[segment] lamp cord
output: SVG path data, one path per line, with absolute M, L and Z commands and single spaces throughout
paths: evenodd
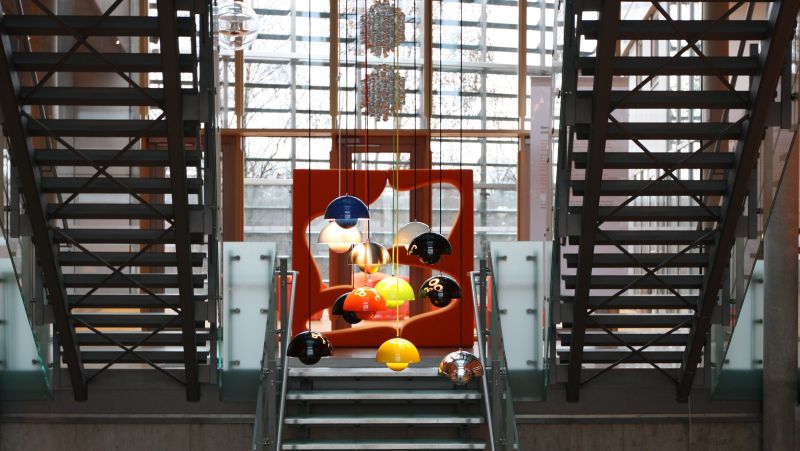
M 462 170 L 463 154 L 463 116 L 464 104 L 463 87 L 464 83 L 463 60 L 464 45 L 463 40 L 463 1 L 459 3 L 460 7 L 460 18 L 459 22 L 460 26 L 459 49 L 459 101 L 460 108 L 459 117 L 459 161 L 458 165 L 459 171 L 459 192 L 463 193 L 463 174 Z M 458 222 L 459 220 L 459 272 L 458 277 L 459 281 L 463 281 L 463 227 L 464 203 L 463 194 L 459 195 L 460 204 Z M 460 350 L 463 343 L 463 293 L 458 305 L 459 311 L 459 332 L 458 341 Z
M 307 200 L 308 216 L 308 243 L 309 247 L 308 260 L 308 264 L 309 280 L 312 272 L 312 251 L 311 230 L 312 226 L 311 199 L 312 192 L 311 187 L 311 103 L 311 29 L 311 0 L 308 0 L 308 22 L 309 26 L 308 37 L 308 73 L 309 83 L 308 88 L 309 92 L 308 99 L 308 170 L 308 196 Z M 308 310 L 308 331 L 311 332 L 312 326 L 311 284 L 310 279 L 307 288 L 308 300 L 307 298 Z

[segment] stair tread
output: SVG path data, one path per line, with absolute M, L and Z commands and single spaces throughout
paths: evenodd
M 721 207 L 708 207 L 708 208 L 689 206 L 671 206 L 663 207 L 659 206 L 655 207 L 651 206 L 643 207 L 638 206 L 634 207 L 628 206 L 620 208 L 609 206 L 600 206 L 598 209 L 598 218 L 605 221 L 619 221 L 628 222 L 651 221 L 718 221 L 720 217 Z M 569 212 L 577 215 L 581 212 L 583 207 L 579 206 L 569 207 Z
M 137 244 L 143 244 L 154 242 L 163 244 L 175 242 L 175 235 L 174 231 L 169 231 L 146 229 L 93 229 L 71 228 L 66 230 L 60 230 L 72 239 L 80 243 L 89 244 L 128 244 L 132 243 Z M 192 232 L 190 236 L 192 243 L 196 244 L 204 242 L 204 237 L 202 233 L 196 232 Z M 54 234 L 54 240 L 58 243 L 69 243 L 71 242 L 59 234 Z
M 145 313 L 73 313 L 72 317 L 85 322 L 93 326 L 98 327 L 140 328 L 143 327 L 159 327 L 171 320 L 174 320 L 164 329 L 176 329 L 181 327 L 182 321 L 180 316 L 173 313 L 154 313 L 149 312 Z M 75 324 L 76 327 L 82 327 L 82 323 L 78 320 Z M 203 321 L 197 320 L 193 322 L 197 325 L 202 325 Z
M 483 441 L 466 439 L 441 439 L 417 438 L 391 439 L 371 439 L 345 440 L 288 440 L 283 442 L 282 448 L 288 450 L 407 450 L 413 450 L 418 449 L 422 450 L 455 449 L 459 450 L 468 449 L 486 449 L 486 445 Z
M 73 105 L 96 106 L 115 106 L 119 105 L 156 106 L 163 101 L 163 88 L 140 88 L 94 87 L 69 87 L 40 87 L 34 90 L 33 87 L 21 87 L 19 95 L 21 103 L 27 105 Z M 191 92 L 184 89 L 184 93 Z
M 53 134 L 60 136 L 85 137 L 129 137 L 133 136 L 150 137 L 165 137 L 167 133 L 167 123 L 163 120 L 141 120 L 93 119 L 38 119 L 40 120 L 27 122 L 27 131 L 32 136 L 49 136 Z M 198 121 L 183 121 L 183 137 L 193 137 L 198 129 L 199 125 Z
M 114 177 L 113 181 L 104 175 L 93 179 L 89 177 L 43 177 L 41 184 L 42 191 L 52 193 L 56 192 L 67 193 L 79 192 L 84 193 L 127 193 L 128 190 L 119 185 L 123 185 L 133 192 L 140 193 L 162 194 L 171 193 L 172 181 L 168 178 L 120 177 Z M 187 190 L 191 193 L 196 193 L 203 189 L 203 180 L 198 178 L 186 178 Z
M 652 268 L 653 266 L 666 267 L 703 267 L 707 265 L 709 261 L 709 254 L 686 253 L 680 255 L 660 253 L 630 253 L 630 256 L 622 253 L 606 254 L 599 254 L 595 253 L 591 262 L 593 267 L 639 267 L 639 263 Z M 568 267 L 576 267 L 578 260 L 578 253 L 565 253 L 564 257 L 567 262 Z
M 101 20 L 100 16 L 68 15 L 58 15 L 58 20 L 47 15 L 20 14 L 7 14 L 0 21 L 0 28 L 5 33 L 11 35 L 42 35 L 46 36 L 63 35 L 72 35 L 71 31 L 65 28 L 62 22 L 70 28 L 84 36 L 159 36 L 159 25 L 157 17 L 139 16 L 109 16 Z M 179 36 L 189 36 L 194 34 L 194 23 L 191 17 L 177 17 L 177 32 Z
M 141 346 L 183 346 L 183 334 L 179 331 L 161 331 L 156 334 L 145 341 Z M 104 335 L 114 339 L 124 345 L 131 346 L 138 344 L 141 340 L 152 335 L 152 331 L 132 332 L 120 332 L 104 331 Z M 77 332 L 76 336 L 80 346 L 113 346 L 111 342 L 102 336 L 93 332 Z M 210 339 L 210 333 L 207 331 L 196 331 L 196 342 L 199 346 L 205 343 Z
M 655 309 L 658 308 L 690 308 L 681 299 L 673 295 L 647 295 L 637 296 L 626 295 L 619 296 L 610 301 L 606 302 L 609 296 L 588 296 L 588 307 L 595 308 L 606 310 L 625 308 Z M 693 306 L 697 305 L 698 296 L 682 296 Z M 561 296 L 561 301 L 567 304 L 574 304 L 574 296 Z
M 713 234 L 709 234 L 707 230 L 604 230 L 602 234 L 596 234 L 595 239 L 596 244 L 611 244 L 615 242 L 625 245 L 633 245 L 635 244 L 646 245 L 650 244 L 667 245 L 671 244 L 678 245 L 682 244 L 687 245 L 697 242 L 699 244 L 707 244 L 712 243 L 714 238 Z M 569 233 L 570 244 L 578 244 L 580 241 L 580 235 L 578 229 Z
M 138 252 L 93 252 L 94 256 L 84 252 L 59 252 L 59 262 L 61 266 L 105 266 L 95 256 L 112 265 L 143 266 L 175 266 L 177 263 L 177 255 L 172 252 L 168 253 L 164 252 L 147 252 L 139 254 Z M 195 252 L 191 253 L 192 266 L 201 266 L 205 258 L 205 254 L 200 252 Z M 133 261 L 129 263 L 130 259 L 136 257 Z
M 627 140 L 631 139 L 646 140 L 674 140 L 678 139 L 691 140 L 704 140 L 725 139 L 732 140 L 739 139 L 742 135 L 742 124 L 713 122 L 681 123 L 659 122 L 627 122 L 618 124 L 608 123 L 606 127 L 607 140 Z M 592 126 L 587 123 L 579 123 L 575 125 L 576 138 L 582 140 L 589 139 Z
M 724 56 L 720 57 L 710 56 L 703 59 L 699 57 L 683 57 L 679 58 L 644 56 L 630 56 L 626 57 L 615 57 L 612 64 L 613 75 L 642 75 L 646 76 L 655 73 L 662 75 L 715 75 L 719 73 L 726 75 L 754 75 L 758 70 L 759 64 L 757 58 L 746 56 Z M 578 66 L 583 75 L 594 75 L 597 64 L 596 57 L 578 57 Z
M 107 204 L 91 203 L 70 203 L 59 209 L 57 204 L 47 204 L 47 211 L 49 219 L 59 219 L 63 218 L 72 219 L 163 219 L 172 217 L 173 206 L 170 204 L 133 204 L 111 203 Z M 202 211 L 203 207 L 198 205 L 189 205 L 189 210 Z
M 114 158 L 119 153 L 119 149 L 77 149 L 97 165 L 126 166 L 169 166 L 169 152 L 164 150 L 144 149 L 134 149 L 124 152 L 115 159 Z M 39 165 L 91 166 L 85 159 L 69 150 L 51 150 L 37 149 L 34 153 L 34 159 Z M 197 165 L 202 161 L 203 153 L 195 151 L 188 151 L 183 154 L 188 165 Z
M 136 73 L 149 72 L 161 72 L 163 67 L 161 54 L 139 53 L 102 53 L 98 55 L 91 53 L 75 53 L 65 58 L 64 62 L 58 65 L 64 54 L 56 52 L 15 52 L 12 56 L 12 63 L 15 70 L 20 71 L 51 71 L 57 69 L 62 72 L 113 72 L 117 70 Z M 179 71 L 184 72 L 190 72 L 196 67 L 196 58 L 191 55 L 181 54 L 179 58 Z
M 648 40 L 681 40 L 698 37 L 702 32 L 702 40 L 759 40 L 767 38 L 769 31 L 769 22 L 764 20 L 726 20 L 722 21 L 706 20 L 678 20 L 672 21 L 650 20 L 620 20 L 617 30 L 617 39 Z M 581 32 L 589 39 L 597 39 L 601 23 L 597 20 L 582 20 Z
M 723 195 L 727 193 L 727 182 L 723 180 L 694 180 L 678 181 L 669 179 L 655 181 L 647 180 L 602 180 L 600 187 L 600 194 L 604 196 L 630 196 L 634 195 L 649 196 L 656 196 L 671 195 L 676 196 L 699 195 Z M 585 180 L 572 180 L 570 184 L 574 194 L 580 196 L 585 194 Z
M 481 395 L 477 390 L 359 390 L 355 391 L 343 390 L 294 390 L 287 393 L 286 398 L 289 400 L 457 400 L 480 399 Z
M 618 288 L 622 288 L 628 286 L 628 289 L 651 288 L 664 288 L 662 281 L 669 286 L 676 289 L 685 288 L 701 288 L 703 285 L 703 275 L 659 275 L 658 278 L 648 274 L 649 275 L 591 275 L 589 282 L 591 289 Z M 575 286 L 577 279 L 577 275 L 563 275 L 562 277 L 568 289 Z
M 378 425 L 389 424 L 393 425 L 404 424 L 426 425 L 427 424 L 478 424 L 484 421 L 482 416 L 472 415 L 463 415 L 453 414 L 449 415 L 433 414 L 396 415 L 368 414 L 351 414 L 331 415 L 327 414 L 325 415 L 294 415 L 285 418 L 285 424 L 338 425 L 345 425 L 349 424 L 366 425 L 373 424 Z
M 107 274 L 63 274 L 62 278 L 65 287 L 71 288 L 76 287 L 84 287 L 88 288 L 100 285 L 107 288 L 122 287 L 132 287 L 134 288 L 138 286 L 134 281 L 146 287 L 153 288 L 158 287 L 162 288 L 177 287 L 179 279 L 177 274 L 168 274 L 147 273 L 143 274 L 114 274 L 112 277 Z M 192 282 L 195 287 L 203 287 L 206 277 L 202 274 L 192 274 Z
M 95 350 L 90 348 L 88 349 L 81 349 L 81 359 L 83 363 L 105 363 L 116 360 L 116 363 L 144 363 L 141 359 L 137 358 L 133 353 L 129 353 L 118 359 L 116 358 L 125 351 L 119 350 Z M 183 350 L 145 350 L 137 349 L 135 353 L 142 356 L 155 363 L 182 363 L 185 361 Z M 208 351 L 197 349 L 197 361 L 201 363 L 205 362 L 209 355 Z
M 641 346 L 653 342 L 652 346 L 676 346 L 688 344 L 689 333 L 674 333 L 664 336 L 663 334 L 651 333 L 615 332 L 615 336 L 623 340 L 624 343 L 634 346 Z M 584 335 L 584 344 L 587 346 L 622 346 L 619 341 L 610 335 L 604 332 L 589 332 Z M 567 346 L 571 343 L 572 335 L 572 331 L 559 331 L 558 334 L 559 339 L 563 345 Z
M 345 371 L 341 368 L 322 368 L 290 367 L 288 373 L 289 377 L 303 377 L 344 378 L 366 377 L 389 378 L 400 378 L 429 377 L 438 378 L 438 369 L 435 367 L 416 367 L 412 366 L 401 372 L 396 372 L 386 368 L 377 367 L 373 368 L 368 367 L 360 368 L 349 368 Z
M 600 351 L 585 349 L 582 355 L 582 363 L 614 363 L 626 357 L 624 363 L 646 363 L 648 360 L 654 363 L 682 363 L 684 356 L 684 351 L 656 351 L 646 350 L 642 351 L 646 359 L 637 354 L 631 355 L 631 351 L 627 349 L 623 350 L 615 351 L 606 350 Z M 569 361 L 570 351 L 557 351 L 561 363 Z
M 152 296 L 147 294 L 93 294 L 80 302 L 79 307 L 84 308 L 164 308 L 165 304 Z M 180 297 L 176 294 L 159 294 L 159 297 L 170 306 L 180 307 Z M 84 296 L 79 294 L 67 294 L 68 305 L 73 306 Z M 193 297 L 195 302 L 206 302 L 207 296 L 203 295 L 194 295 Z
M 628 169 L 674 167 L 683 160 L 682 167 L 706 169 L 715 168 L 732 168 L 735 163 L 735 154 L 729 152 L 723 153 L 712 153 L 706 152 L 697 154 L 687 159 L 690 154 L 675 152 L 653 152 L 649 155 L 642 152 L 605 152 L 604 157 L 604 168 L 613 169 Z M 572 158 L 577 169 L 585 169 L 588 156 L 588 152 L 572 152 Z M 675 92 L 667 92 L 670 96 L 675 97 Z M 704 92 L 698 92 L 691 95 L 701 94 Z
M 654 328 L 658 327 L 665 328 L 672 328 L 694 317 L 693 315 L 683 314 L 638 313 L 636 314 L 600 314 L 596 313 L 589 316 L 591 319 L 586 322 L 587 329 L 597 329 L 596 324 L 611 328 Z M 691 323 L 683 324 L 682 328 L 689 328 Z M 567 322 L 564 327 L 569 329 L 571 323 Z

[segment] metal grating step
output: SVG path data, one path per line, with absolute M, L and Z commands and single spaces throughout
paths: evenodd
M 624 207 L 620 208 L 608 206 L 600 206 L 598 209 L 598 216 L 601 221 L 620 221 L 624 222 L 661 221 L 665 222 L 684 221 L 719 221 L 720 215 L 720 207 L 710 207 L 706 208 L 700 207 L 679 206 L 661 207 Z M 577 215 L 581 212 L 583 207 L 569 207 L 569 212 Z
M 670 314 L 592 314 L 587 317 L 587 329 L 595 329 L 601 326 L 608 328 L 672 328 L 684 323 L 683 328 L 688 328 L 691 324 L 692 315 Z M 571 323 L 565 323 L 564 328 L 571 328 Z
M 71 105 L 94 106 L 126 106 L 130 105 L 143 106 L 159 106 L 163 101 L 163 90 L 159 88 L 146 88 L 138 89 L 134 88 L 84 87 L 41 87 L 35 90 L 31 87 L 20 87 L 20 103 L 26 105 Z
M 607 124 L 607 140 L 614 140 L 714 140 L 718 139 L 727 140 L 739 140 L 743 134 L 741 124 L 729 123 L 678 123 L 656 122 L 627 122 L 620 125 L 613 123 Z M 576 138 L 583 140 L 589 139 L 591 128 L 589 123 L 575 124 Z
M 613 254 L 594 254 L 591 266 L 599 268 L 619 268 L 630 267 L 639 268 L 640 264 L 652 268 L 657 266 L 662 267 L 706 267 L 709 261 L 709 254 L 704 254 L 688 253 L 679 255 L 671 254 L 658 254 L 650 253 L 646 254 L 638 253 L 631 253 L 630 256 L 622 253 L 617 253 Z M 578 253 L 569 253 L 564 255 L 568 267 L 575 268 L 578 264 Z
M 621 363 L 646 363 L 650 362 L 658 364 L 673 363 L 681 363 L 683 360 L 684 351 L 642 351 L 643 357 L 638 354 L 632 354 L 630 350 L 620 351 L 597 351 L 585 349 L 581 358 L 584 364 L 601 363 L 611 364 L 626 359 Z M 569 351 L 561 351 L 557 353 L 559 357 L 560 363 L 568 363 L 570 355 Z
M 71 203 L 59 209 L 57 205 L 53 204 L 48 204 L 47 209 L 47 214 L 50 219 L 161 219 L 167 219 L 172 217 L 172 205 L 168 204 L 153 204 L 149 205 L 141 204 L 95 204 L 83 203 L 77 204 Z M 190 205 L 188 209 L 200 212 L 203 208 L 202 206 Z
M 145 244 L 153 242 L 159 244 L 167 244 L 175 242 L 175 235 L 174 231 L 153 230 L 147 229 L 86 229 L 70 228 L 70 229 L 60 231 L 71 238 L 70 239 L 83 244 Z M 204 241 L 203 233 L 195 232 L 190 234 L 190 239 L 193 244 L 202 244 Z M 55 233 L 54 237 L 55 243 L 65 244 L 69 244 L 72 242 L 61 235 L 60 233 Z
M 151 313 L 138 313 L 122 314 L 100 313 L 76 313 L 71 315 L 79 321 L 75 321 L 75 327 L 83 327 L 82 321 L 95 327 L 136 328 L 157 328 L 171 321 L 164 329 L 176 329 L 181 327 L 182 323 L 182 319 L 179 315 L 173 314 Z M 196 327 L 202 327 L 205 322 L 198 320 L 194 321 Z
M 125 351 L 100 351 L 89 349 L 90 350 L 81 349 L 82 362 L 90 364 L 95 363 L 103 364 L 113 361 L 117 363 L 145 363 L 137 355 L 144 357 L 154 363 L 169 364 L 181 364 L 185 363 L 184 355 L 183 351 L 175 350 L 167 351 L 136 350 L 135 354 L 129 353 L 121 357 L 118 357 Z M 204 363 L 208 360 L 209 351 L 197 350 L 197 363 Z
M 111 150 L 77 149 L 95 165 L 108 166 L 120 166 L 125 167 L 134 166 L 165 167 L 169 166 L 169 153 L 163 150 L 141 149 L 132 149 L 117 156 L 119 149 Z M 45 150 L 39 149 L 34 152 L 35 162 L 40 165 L 62 166 L 92 166 L 85 158 L 69 150 Z M 187 150 L 184 154 L 187 166 L 196 166 L 200 164 L 203 156 L 201 152 Z
M 158 294 L 158 298 L 147 294 L 115 294 L 111 295 L 103 294 L 93 294 L 84 299 L 82 294 L 71 294 L 67 296 L 68 305 L 72 308 L 80 301 L 79 308 L 86 308 L 163 308 L 170 306 L 180 308 L 180 300 L 178 294 Z M 204 295 L 193 295 L 195 303 L 204 303 L 208 297 Z M 197 306 L 198 311 L 202 306 Z
M 373 439 L 353 441 L 343 440 L 338 441 L 318 440 L 306 440 L 302 441 L 292 440 L 282 443 L 282 449 L 287 450 L 467 450 L 486 449 L 486 444 L 480 441 L 463 439 L 459 440 L 445 439 L 418 439 L 411 438 L 400 440 L 377 440 Z
M 589 284 L 592 289 L 619 289 L 627 287 L 627 289 L 666 289 L 665 286 L 677 289 L 698 289 L 703 287 L 703 276 L 685 275 L 659 275 L 657 278 L 651 275 L 642 276 L 636 275 L 591 275 Z M 573 275 L 566 275 L 561 277 L 565 281 L 566 289 L 574 289 L 576 284 L 577 276 Z
M 42 178 L 41 186 L 43 192 L 52 193 L 126 193 L 132 191 L 136 193 L 165 194 L 171 193 L 172 187 L 172 180 L 165 178 L 114 177 L 114 181 L 104 175 L 93 179 L 86 177 L 79 178 L 69 177 L 48 177 Z M 187 178 L 186 183 L 189 194 L 197 194 L 203 190 L 203 180 L 196 178 Z
M 64 54 L 55 52 L 28 52 L 24 53 L 16 52 L 12 56 L 12 64 L 15 71 L 35 71 L 48 72 L 56 69 L 60 72 L 113 72 L 117 70 L 136 73 L 159 72 L 163 70 L 161 54 L 123 53 L 105 53 L 101 55 L 90 53 L 76 53 L 64 58 Z M 179 72 L 190 72 L 196 68 L 196 60 L 194 56 L 182 54 L 179 58 Z
M 183 346 L 183 336 L 181 332 L 175 331 L 160 331 L 153 336 L 151 331 L 135 332 L 118 332 L 104 331 L 104 335 L 112 339 L 125 346 L 133 346 L 139 344 L 144 338 L 150 337 L 140 346 Z M 109 340 L 100 335 L 93 332 L 80 332 L 76 334 L 80 346 L 114 346 Z M 210 339 L 210 333 L 207 331 L 197 331 L 195 335 L 196 341 L 196 345 L 201 346 L 205 345 Z
M 177 288 L 179 283 L 178 274 L 116 274 L 112 275 L 106 274 L 65 274 L 62 276 L 64 285 L 66 288 L 91 288 L 95 287 L 108 288 L 136 288 L 142 286 L 149 288 Z M 192 276 L 192 283 L 195 288 L 203 287 L 206 278 L 205 275 L 198 275 L 196 274 Z
M 660 181 L 642 180 L 603 180 L 600 187 L 600 196 L 631 196 L 635 195 L 646 196 L 682 196 L 725 195 L 727 191 L 727 183 L 723 180 L 689 180 L 681 182 L 668 178 Z M 574 195 L 583 196 L 585 192 L 585 180 L 572 180 L 570 184 Z
M 59 264 L 62 266 L 106 266 L 97 257 L 110 264 L 117 266 L 121 265 L 132 266 L 177 266 L 177 257 L 175 253 L 152 252 L 139 253 L 135 252 L 94 252 L 94 256 L 84 252 L 61 252 L 59 255 Z M 202 266 L 205 258 L 205 253 L 196 252 L 191 254 L 191 264 L 196 267 Z M 131 259 L 135 256 L 134 260 Z
M 468 415 L 436 415 L 420 414 L 403 416 L 393 415 L 369 415 L 344 414 L 336 415 L 290 416 L 284 419 L 286 425 L 327 426 L 356 425 L 364 426 L 407 425 L 423 426 L 480 424 L 484 422 L 483 417 Z
M 669 152 L 651 153 L 649 155 L 642 152 L 605 152 L 603 167 L 607 169 L 641 169 L 672 168 L 679 164 L 682 168 L 701 169 L 729 169 L 734 167 L 735 161 L 735 153 L 699 153 L 687 159 L 688 153 Z M 588 156 L 587 152 L 575 152 L 571 155 L 577 169 L 585 169 Z M 703 94 L 699 92 L 691 95 Z M 674 93 L 667 93 L 674 97 Z
M 692 296 L 688 295 L 683 297 L 689 304 L 685 302 L 678 297 L 673 295 L 652 295 L 634 296 L 627 295 L 620 296 L 608 301 L 609 296 L 588 296 L 588 308 L 596 308 L 600 310 L 635 309 L 677 309 L 696 308 L 698 296 Z M 574 296 L 562 296 L 561 301 L 567 304 L 574 304 Z
M 95 137 L 130 137 L 134 136 L 149 137 L 163 137 L 167 135 L 167 123 L 163 120 L 101 120 L 91 119 L 87 120 L 77 119 L 44 119 L 36 121 L 28 121 L 27 130 L 31 136 L 50 136 Z M 194 137 L 199 128 L 199 123 L 195 121 L 183 121 L 183 137 Z
M 0 22 L 0 31 L 9 35 L 31 35 L 54 36 L 58 35 L 73 36 L 73 31 L 85 36 L 159 36 L 159 25 L 157 17 L 126 16 L 109 16 L 104 18 L 100 16 L 59 15 L 57 19 L 47 15 L 5 15 Z M 177 32 L 179 36 L 190 36 L 194 34 L 194 22 L 191 17 L 177 17 Z M 68 30 L 65 25 L 73 30 Z
M 759 65 L 757 57 L 717 57 L 711 56 L 704 59 L 697 57 L 684 57 L 678 58 L 649 56 L 645 57 L 637 56 L 633 57 L 615 57 L 612 64 L 613 75 L 631 75 L 648 76 L 653 74 L 664 75 L 715 75 L 719 74 L 744 76 L 757 74 Z M 579 57 L 578 66 L 583 75 L 595 75 L 597 64 L 595 57 Z
M 596 235 L 596 244 L 601 244 L 605 245 L 609 244 L 618 243 L 622 245 L 688 245 L 693 243 L 702 244 L 713 244 L 714 234 L 709 234 L 708 231 L 700 230 L 634 230 L 630 231 L 610 230 L 604 230 Z M 570 244 L 575 245 L 580 243 L 580 238 L 579 231 L 570 231 L 569 240 Z
M 286 400 L 299 401 L 405 401 L 472 400 L 481 399 L 480 392 L 473 390 L 360 390 L 356 391 L 344 390 L 312 390 L 310 391 L 289 391 L 286 396 Z
M 649 344 L 653 346 L 683 346 L 687 344 L 689 335 L 685 333 L 674 333 L 666 335 L 653 333 L 643 333 L 615 332 L 614 335 L 618 338 L 622 340 L 622 343 L 613 336 L 604 332 L 593 332 L 584 334 L 584 344 L 587 346 L 623 346 L 623 344 L 634 346 L 643 346 Z M 572 340 L 572 334 L 569 330 L 568 332 L 559 332 L 558 335 L 562 345 L 569 346 Z
M 680 40 L 691 39 L 714 40 L 761 40 L 767 37 L 770 29 L 768 21 L 760 20 L 676 20 L 672 21 L 660 20 L 621 20 L 616 31 L 616 39 L 637 40 Z M 580 31 L 586 38 L 596 40 L 600 29 L 600 22 L 596 20 L 582 20 Z

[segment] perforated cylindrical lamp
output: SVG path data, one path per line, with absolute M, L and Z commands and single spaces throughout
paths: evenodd
M 376 354 L 376 361 L 386 364 L 386 366 L 394 371 L 401 371 L 407 368 L 411 364 L 420 362 L 420 355 L 414 344 L 407 340 L 399 337 L 386 340 L 379 348 Z

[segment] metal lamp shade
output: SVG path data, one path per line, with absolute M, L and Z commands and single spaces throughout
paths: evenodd
M 406 224 L 399 229 L 395 238 L 395 245 L 408 249 L 410 244 L 413 239 L 422 234 L 430 231 L 430 227 L 422 222 L 414 221 Z
M 407 340 L 399 337 L 386 340 L 379 348 L 376 354 L 376 361 L 385 364 L 394 371 L 401 371 L 408 367 L 409 364 L 420 362 L 420 355 L 414 344 Z
M 414 292 L 410 284 L 405 279 L 393 276 L 391 277 L 387 277 L 381 280 L 375 285 L 375 289 L 379 292 L 386 301 L 387 308 L 395 308 L 400 306 L 407 301 L 412 301 L 416 298 Z
M 304 365 L 314 365 L 323 357 L 327 357 L 333 355 L 333 348 L 331 343 L 325 336 L 320 333 L 312 331 L 307 331 L 296 334 L 288 344 L 287 355 L 291 357 L 297 357 Z
M 354 246 L 351 252 L 351 263 L 357 265 L 364 273 L 372 274 L 378 271 L 381 265 L 386 264 L 391 262 L 391 256 L 384 246 L 375 242 L 368 241 Z
M 479 359 L 474 355 L 463 350 L 459 350 L 451 353 L 444 357 L 440 363 L 438 369 L 438 374 L 447 378 L 456 385 L 466 385 L 474 377 L 481 377 L 484 373 L 484 369 Z
M 318 243 L 323 244 L 327 244 L 332 252 L 339 253 L 345 253 L 354 245 L 360 243 L 362 239 L 360 231 L 356 227 L 344 228 L 340 226 L 335 222 L 330 222 L 321 230 L 318 239 Z
M 360 322 L 362 318 L 359 318 L 355 312 L 344 310 L 344 302 L 348 295 L 348 293 L 345 293 L 337 298 L 337 299 L 332 306 L 331 311 L 331 315 L 342 316 L 344 320 L 350 324 L 356 324 Z
M 457 282 L 449 276 L 441 275 L 437 275 L 429 278 L 422 284 L 418 293 L 420 298 L 427 297 L 434 306 L 441 308 L 449 305 L 452 299 L 461 298 L 461 290 Z
M 418 236 L 411 241 L 408 250 L 408 254 L 417 256 L 424 264 L 433 264 L 439 261 L 441 255 L 448 255 L 452 253 L 452 248 L 446 237 L 434 232 L 427 232 Z
M 369 219 L 369 212 L 367 207 L 364 202 L 353 196 L 346 195 L 337 197 L 327 207 L 324 215 L 325 219 L 334 220 L 340 226 L 344 228 L 350 228 L 356 225 L 359 219 Z
M 345 299 L 343 306 L 343 310 L 354 312 L 360 319 L 369 319 L 373 317 L 376 312 L 386 310 L 386 304 L 385 300 L 374 288 L 364 287 L 360 287 L 350 292 Z

